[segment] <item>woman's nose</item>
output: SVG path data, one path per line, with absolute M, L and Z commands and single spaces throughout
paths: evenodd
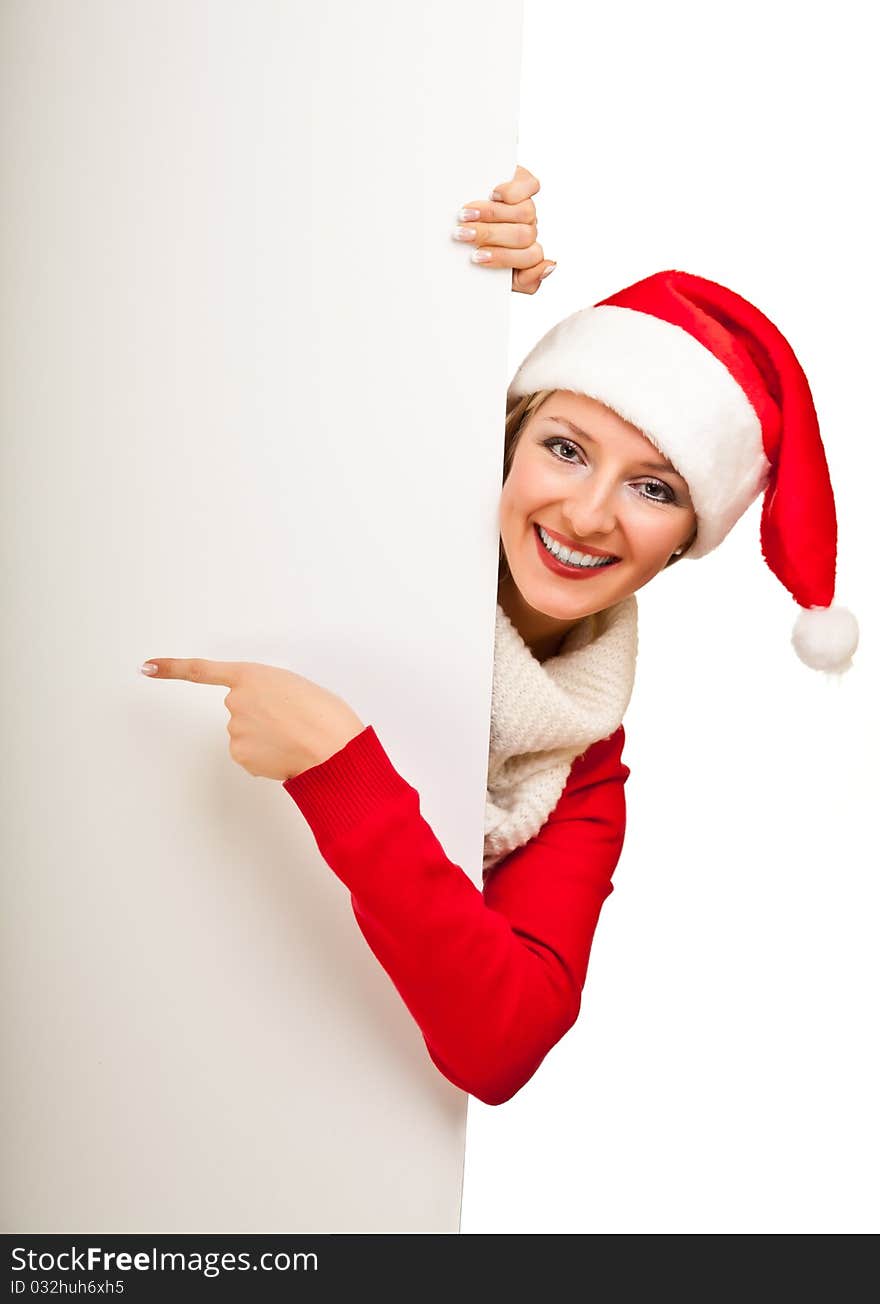
M 569 500 L 565 513 L 572 535 L 576 537 L 586 539 L 593 534 L 607 534 L 613 531 L 617 523 L 617 517 L 613 485 L 600 486 L 596 481 L 592 481 L 589 487 L 585 487 L 582 492 Z

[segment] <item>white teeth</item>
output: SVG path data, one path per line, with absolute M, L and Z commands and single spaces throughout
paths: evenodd
M 584 568 L 595 568 L 612 564 L 617 558 L 603 558 L 595 557 L 589 554 L 583 554 L 559 544 L 554 540 L 539 526 L 538 530 L 540 538 L 550 553 L 568 564 L 580 566 Z

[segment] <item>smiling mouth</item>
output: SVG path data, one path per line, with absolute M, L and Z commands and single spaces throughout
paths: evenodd
M 588 553 L 582 554 L 572 549 L 565 549 L 565 557 L 562 552 L 562 547 L 546 533 L 540 525 L 536 525 L 535 530 L 541 545 L 546 552 L 558 563 L 576 571 L 585 571 L 606 568 L 619 562 L 620 558 L 613 556 L 595 556 Z M 579 561 L 569 560 L 572 554 L 579 556 L 583 559 Z

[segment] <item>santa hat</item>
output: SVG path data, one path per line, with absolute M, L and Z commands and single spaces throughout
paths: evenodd
M 801 608 L 791 636 L 797 655 L 810 668 L 839 674 L 850 668 L 858 640 L 858 624 L 848 609 L 832 606 L 835 582 L 837 527 L 832 487 L 809 385 L 789 343 L 772 322 L 748 301 L 720 284 L 683 271 L 667 270 L 648 277 L 562 320 L 543 336 L 519 366 L 507 393 L 511 398 L 546 389 L 574 390 L 599 400 L 642 431 L 686 479 L 697 518 L 697 536 L 685 556 L 696 560 L 714 549 L 760 493 L 764 493 L 760 533 L 762 553 L 767 564 Z

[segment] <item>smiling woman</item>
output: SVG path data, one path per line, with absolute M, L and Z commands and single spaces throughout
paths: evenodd
M 801 607 L 791 640 L 805 664 L 838 676 L 851 667 L 859 633 L 852 613 L 833 607 L 837 516 L 808 383 L 787 340 L 755 306 L 721 285 L 681 271 L 666 270 L 559 322 L 534 346 L 509 385 L 499 517 L 500 547 L 481 888 L 447 856 L 422 814 L 419 793 L 398 773 L 375 730 L 334 693 L 288 670 L 256 663 L 156 658 L 154 677 L 228 686 L 230 755 L 253 775 L 279 779 L 306 819 L 328 866 L 348 888 L 357 924 L 421 1030 L 429 1057 L 450 1082 L 490 1104 L 501 1104 L 519 1091 L 579 1015 L 593 937 L 623 847 L 626 819 L 623 721 L 633 689 L 638 638 L 636 593 L 675 560 L 707 556 L 762 491 L 761 545 L 766 562 Z M 534 293 L 545 259 L 533 239 L 535 178 L 520 168 L 474 229 L 486 244 L 505 222 L 521 228 L 502 265 L 521 268 L 520 292 Z

